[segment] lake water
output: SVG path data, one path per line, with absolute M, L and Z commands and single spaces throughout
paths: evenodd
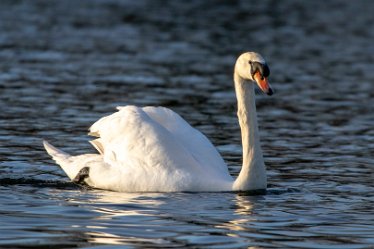
M 374 248 L 374 56 L 374 1 L 145 1 L 13 1 L 0 2 L 0 248 L 169 248 L 178 247 L 211 248 Z M 228 163 L 230 172 L 236 176 L 241 166 L 240 132 L 236 117 L 236 103 L 232 80 L 233 65 L 238 54 L 250 50 L 260 52 L 266 58 L 271 70 L 270 80 L 276 93 L 271 97 L 257 94 L 257 106 L 262 145 L 268 173 L 269 188 L 266 194 L 253 196 L 246 193 L 119 193 L 84 188 L 71 183 L 60 168 L 54 164 L 42 147 L 42 138 L 72 154 L 95 152 L 88 143 L 87 128 L 99 118 L 112 112 L 117 105 L 162 105 L 173 109 L 210 138 Z

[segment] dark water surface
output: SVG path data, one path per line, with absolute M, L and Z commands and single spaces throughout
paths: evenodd
M 9 1 L 0 1 L 0 248 L 115 248 L 149 247 L 242 248 L 374 248 L 374 85 L 374 1 L 207 1 Z M 247 50 L 259 51 L 267 60 L 271 69 L 271 81 L 276 93 L 272 98 L 258 94 L 257 102 L 262 144 L 269 177 L 269 189 L 266 195 L 253 196 L 243 193 L 167 193 L 131 194 L 85 189 L 70 183 L 60 168 L 54 164 L 42 148 L 41 140 L 45 139 L 73 154 L 94 152 L 88 143 L 87 128 L 99 118 L 114 111 L 117 105 L 162 105 L 173 109 L 208 136 L 218 148 L 228 164 L 233 175 L 238 173 L 241 163 L 240 131 L 236 120 L 232 73 L 236 56 Z

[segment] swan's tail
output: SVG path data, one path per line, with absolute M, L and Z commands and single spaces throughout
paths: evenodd
M 74 165 L 74 161 L 72 156 L 56 148 L 44 140 L 43 143 L 44 147 L 47 152 L 57 164 L 61 166 L 61 167 L 71 180 L 72 180 L 76 177 L 78 173 L 81 168 L 76 165 Z

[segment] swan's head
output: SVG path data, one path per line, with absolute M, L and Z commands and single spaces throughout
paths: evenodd
M 250 80 L 248 81 L 256 82 L 259 87 L 262 91 L 268 95 L 272 95 L 273 91 L 268 81 L 268 76 L 270 75 L 270 71 L 268 66 L 263 57 L 259 54 L 255 52 L 246 52 L 239 56 L 236 62 L 235 67 L 235 71 L 239 76 L 245 80 Z

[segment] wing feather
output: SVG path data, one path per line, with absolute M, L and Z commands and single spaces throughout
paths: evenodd
M 102 118 L 91 126 L 90 133 L 98 134 L 100 138 L 92 141 L 93 145 L 102 153 L 104 162 L 122 171 L 128 184 L 152 187 L 157 190 L 159 185 L 163 188 L 168 185 L 182 189 L 193 181 L 195 185 L 204 184 L 209 178 L 228 182 L 232 179 L 223 160 L 214 147 L 204 135 L 192 127 L 177 114 L 167 108 L 157 107 L 147 107 L 143 108 L 132 106 L 118 107 L 118 112 Z M 142 185 L 141 181 L 148 181 Z
M 200 164 L 206 170 L 217 173 L 229 176 L 230 178 L 227 166 L 215 147 L 213 145 L 206 136 L 199 131 L 188 124 L 181 116 L 169 109 L 164 107 L 145 107 L 141 109 L 143 109 L 151 118 L 162 126 L 174 135 L 189 151 Z

